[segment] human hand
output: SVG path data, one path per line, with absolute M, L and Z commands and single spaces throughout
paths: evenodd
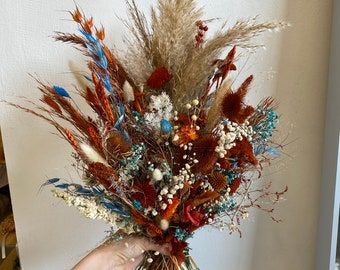
M 130 237 L 117 242 L 104 243 L 91 252 L 78 263 L 72 270 L 134 270 L 142 262 L 144 255 L 144 251 L 157 251 L 165 255 L 169 255 L 171 250 L 171 246 L 166 244 L 167 245 L 159 245 L 152 243 L 149 239 L 140 237 Z

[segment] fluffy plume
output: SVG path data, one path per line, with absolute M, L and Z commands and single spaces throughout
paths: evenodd
M 68 64 L 69 68 L 77 82 L 80 89 L 85 89 L 88 87 L 89 83 L 89 82 L 86 78 L 86 76 L 84 72 L 82 71 L 83 67 L 78 64 L 77 62 L 73 61 L 69 61 Z
M 187 56 L 183 62 L 179 70 L 174 74 L 174 78 L 177 78 L 174 83 L 174 92 L 173 96 L 175 100 L 175 105 L 184 104 L 191 100 L 197 96 L 197 91 L 204 91 L 205 86 L 207 83 L 207 78 L 213 76 L 214 66 L 210 66 L 228 46 L 235 46 L 246 48 L 255 48 L 259 46 L 251 42 L 253 38 L 264 32 L 277 29 L 281 29 L 287 26 L 287 24 L 283 22 L 258 23 L 256 18 L 248 20 L 240 21 L 230 28 L 226 30 L 222 30 L 214 35 L 211 39 L 206 40 L 202 47 L 198 50 L 187 48 Z
M 210 131 L 214 128 L 219 120 L 219 117 L 218 117 L 221 113 L 222 108 L 222 104 L 224 97 L 228 95 L 231 90 L 231 80 L 226 80 L 217 91 L 213 94 L 212 95 L 212 104 L 209 109 L 207 116 L 206 125 L 205 130 Z
M 166 67 L 172 74 L 176 74 L 186 57 L 189 47 L 191 51 L 195 47 L 194 42 L 197 29 L 195 24 L 202 16 L 202 10 L 196 7 L 196 0 L 172 0 L 168 1 L 160 0 L 158 2 L 157 8 L 152 8 L 151 13 L 152 22 L 149 26 L 144 16 L 139 10 L 134 0 L 128 3 L 131 21 L 129 28 L 133 35 L 134 41 L 128 51 L 127 60 L 125 63 L 129 68 L 130 73 L 141 82 L 146 81 L 149 75 L 158 67 Z M 138 66 L 138 74 L 131 64 Z M 132 57 L 134 60 L 131 62 Z
M 123 94 L 125 102 L 127 102 L 127 103 L 135 100 L 134 91 L 131 85 L 128 81 L 125 81 L 123 87 Z
M 88 158 L 89 162 L 94 163 L 101 163 L 105 165 L 108 165 L 105 159 L 97 152 L 90 146 L 86 144 L 82 143 L 81 145 L 80 143 L 80 148 L 87 158 Z

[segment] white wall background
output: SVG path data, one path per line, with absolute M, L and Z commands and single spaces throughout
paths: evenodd
M 284 270 L 310 270 L 315 268 L 317 222 L 319 211 L 319 192 L 321 184 L 321 159 L 324 122 L 325 96 L 327 85 L 328 59 L 332 0 L 319 0 L 199 0 L 206 8 L 206 18 L 220 17 L 234 21 L 238 18 L 260 15 L 263 20 L 278 18 L 290 21 L 294 26 L 283 34 L 265 35 L 259 40 L 267 45 L 267 51 L 261 50 L 249 60 L 249 66 L 242 71 L 241 79 L 254 72 L 257 82 L 250 99 L 255 102 L 265 95 L 272 94 L 277 96 L 281 105 L 283 127 L 289 129 L 294 126 L 289 138 L 299 140 L 288 146 L 287 152 L 294 156 L 293 160 L 286 158 L 284 168 L 278 166 L 274 168 L 275 173 L 267 177 L 276 181 L 278 187 L 288 184 L 290 188 L 286 201 L 278 207 L 280 215 L 285 221 L 281 224 L 275 224 L 263 215 L 255 215 L 245 222 L 242 239 L 219 232 L 207 230 L 198 233 L 192 241 L 193 254 L 202 270 Z M 87 220 L 79 215 L 76 210 L 67 207 L 61 202 L 53 198 L 47 190 L 38 192 L 41 183 L 48 177 L 60 176 L 68 178 L 77 176 L 69 165 L 71 160 L 69 154 L 71 149 L 63 142 L 50 133 L 51 129 L 39 120 L 15 110 L 1 106 L 0 118 L 2 127 L 21 258 L 23 270 L 55 270 L 68 269 L 90 249 L 100 242 L 107 227 L 99 222 Z M 56 1 L 30 0 L 0 0 L 0 60 L 0 97 L 19 102 L 18 96 L 22 95 L 32 98 L 40 97 L 34 82 L 26 73 L 34 73 L 51 82 L 58 82 L 66 87 L 71 87 L 73 80 L 72 75 L 68 73 L 68 60 L 80 61 L 82 57 L 68 46 L 53 42 L 50 37 L 55 30 L 75 31 L 74 24 L 64 19 L 69 17 L 64 10 L 74 9 L 72 0 Z M 125 17 L 124 0 L 77 0 L 78 4 L 107 28 L 108 42 L 122 47 L 121 37 L 125 30 L 114 14 Z M 152 1 L 137 0 L 146 9 Z M 277 72 L 272 79 L 273 70 Z
M 336 259 L 339 260 L 339 253 L 340 241 L 337 243 L 340 236 L 338 233 L 339 220 L 340 198 L 340 139 L 339 135 L 340 129 L 340 109 L 339 105 L 340 99 L 340 93 L 339 89 L 340 81 L 339 73 L 340 55 L 340 31 L 340 1 L 335 1 L 333 7 L 333 18 L 330 56 L 329 83 L 326 106 L 326 118 L 324 144 L 324 155 L 322 176 L 324 183 L 321 188 L 321 202 L 319 226 L 318 231 L 317 264 L 318 269 L 335 269 L 334 263 Z

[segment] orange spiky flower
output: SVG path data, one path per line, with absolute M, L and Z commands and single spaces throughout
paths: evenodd
M 248 91 L 250 85 L 253 80 L 253 76 L 251 75 L 246 79 L 238 89 L 237 91 L 232 93 L 228 93 L 223 100 L 222 105 L 222 111 L 223 115 L 231 121 L 238 123 L 243 123 L 245 119 L 251 115 L 254 111 L 254 109 L 250 106 L 244 106 L 243 102 L 244 98 Z
M 179 144 L 187 144 L 196 140 L 199 136 L 194 126 L 190 125 L 184 125 L 186 126 L 182 126 L 177 134 L 179 136 L 178 143 Z

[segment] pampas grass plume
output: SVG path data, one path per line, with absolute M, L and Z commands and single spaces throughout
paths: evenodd
M 217 123 L 220 118 L 221 112 L 222 107 L 221 107 L 224 97 L 231 91 L 231 87 L 232 81 L 230 80 L 226 80 L 221 86 L 214 94 L 215 96 L 212 104 L 208 112 L 207 116 L 207 120 L 205 130 L 210 131 L 215 127 Z

